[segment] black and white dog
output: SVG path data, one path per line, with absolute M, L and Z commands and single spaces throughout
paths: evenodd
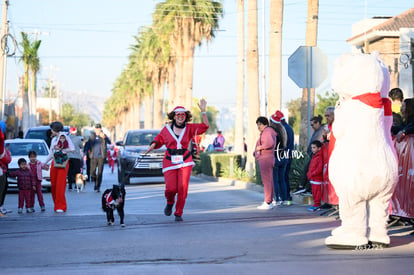
M 124 219 L 124 210 L 125 196 L 126 194 L 124 186 L 117 185 L 113 185 L 113 189 L 106 189 L 102 196 L 102 208 L 105 213 L 106 211 L 107 221 L 107 225 L 114 225 L 114 210 L 116 209 L 119 215 L 120 219 L 120 225 L 125 228 Z

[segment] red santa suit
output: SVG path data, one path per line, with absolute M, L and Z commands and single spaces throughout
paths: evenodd
M 117 157 L 117 149 L 115 148 L 110 148 L 107 152 L 107 156 L 108 164 L 111 169 L 112 174 L 114 171 L 115 164 Z
M 192 138 L 196 135 L 202 134 L 206 132 L 209 126 L 205 124 L 190 124 L 188 122 L 182 130 L 180 135 L 176 136 L 172 129 L 172 125 L 170 124 L 166 125 L 154 139 L 155 149 L 159 148 L 164 144 L 167 148 L 163 161 L 163 170 L 166 185 L 165 196 L 168 204 L 170 205 L 174 204 L 176 193 L 177 195 L 176 210 L 174 214 L 181 217 L 183 213 L 183 210 L 188 191 L 188 187 L 192 168 L 195 164 L 193 161 L 191 153 L 188 149 L 189 144 Z

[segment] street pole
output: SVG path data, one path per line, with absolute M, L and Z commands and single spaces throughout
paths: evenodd
M 2 15 L 1 32 L 0 30 L 1 47 L 0 52 L 1 50 L 0 57 L 0 87 L 1 91 L 0 102 L 0 116 L 2 120 L 4 116 L 4 112 L 5 90 L 5 69 L 7 53 L 6 50 L 6 38 L 8 34 L 8 22 L 7 17 L 8 3 L 9 5 L 8 0 L 3 0 Z

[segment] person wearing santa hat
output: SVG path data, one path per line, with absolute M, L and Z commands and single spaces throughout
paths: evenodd
M 273 203 L 274 206 L 281 206 L 288 201 L 288 197 L 286 183 L 285 178 L 286 169 L 288 161 L 287 140 L 287 134 L 285 129 L 281 123 L 281 116 L 278 114 L 273 114 L 270 118 L 270 126 L 275 130 L 276 134 L 275 159 L 275 163 L 273 169 L 273 180 L 275 196 Z
M 68 177 L 68 190 L 72 191 L 72 185 L 76 184 L 75 183 L 75 180 L 76 174 L 81 173 L 82 164 L 83 156 L 82 154 L 83 150 L 83 143 L 81 139 L 77 134 L 77 129 L 74 127 L 70 127 L 69 136 L 74 146 L 74 151 L 68 153 L 69 162 Z
M 164 211 L 165 216 L 170 216 L 175 202 L 176 201 L 174 216 L 175 216 L 175 221 L 179 222 L 183 221 L 182 217 L 188 190 L 189 182 L 191 174 L 192 168 L 195 164 L 193 161 L 191 152 L 188 148 L 190 144 L 191 139 L 195 136 L 205 133 L 209 127 L 208 119 L 206 113 L 206 108 L 207 102 L 202 98 L 198 105 L 201 111 L 202 117 L 202 123 L 198 124 L 193 123 L 189 123 L 192 118 L 191 112 L 180 106 L 175 107 L 172 112 L 168 113 L 169 122 L 154 139 L 150 144 L 146 154 L 164 145 L 168 147 L 163 160 L 163 170 L 165 181 L 165 195 L 167 202 Z M 177 200 L 175 198 L 177 194 Z

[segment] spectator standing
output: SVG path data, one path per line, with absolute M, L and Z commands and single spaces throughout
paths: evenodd
M 335 137 L 332 131 L 332 125 L 334 121 L 335 116 L 334 115 L 335 108 L 332 106 L 330 106 L 325 109 L 325 116 L 327 123 L 324 127 L 323 138 L 323 144 L 322 148 L 323 152 L 324 170 L 324 179 L 322 187 L 322 199 L 326 204 L 321 208 L 331 208 L 332 205 L 338 205 L 339 203 L 335 190 L 329 179 L 328 167 L 329 165 L 329 159 L 335 145 Z
M 401 115 L 401 108 L 403 101 L 403 93 L 401 89 L 399 88 L 394 88 L 389 91 L 388 96 L 391 100 L 392 104 L 393 126 L 398 126 L 402 124 L 403 123 L 403 119 Z
M 321 205 L 322 190 L 323 174 L 323 153 L 321 150 L 322 144 L 319 140 L 315 140 L 311 142 L 312 158 L 310 162 L 309 168 L 307 173 L 307 177 L 311 184 L 312 188 L 312 194 L 314 203 L 312 207 L 307 209 L 312 212 L 319 210 Z
M 0 160 L 0 213 L 3 214 L 11 213 L 12 211 L 7 209 L 4 205 L 4 203 L 8 188 L 7 173 L 8 169 L 8 165 L 11 161 L 11 156 L 10 152 L 7 147 L 6 149 L 4 146 L 4 136 L 2 132 L 0 132 L 0 147 L 3 146 L 4 150 L 4 155 Z
M 84 148 L 84 156 L 83 154 L 84 161 L 86 164 L 86 169 L 87 181 L 90 182 L 91 180 L 90 165 L 91 161 L 92 150 L 92 146 L 96 138 L 96 134 L 95 132 L 91 132 L 87 142 L 85 143 Z
M 264 188 L 265 197 L 264 198 L 264 202 L 256 208 L 263 210 L 269 210 L 273 208 L 272 202 L 274 194 L 273 169 L 275 161 L 275 157 L 274 152 L 276 144 L 276 133 L 273 128 L 269 127 L 269 123 L 268 118 L 259 116 L 256 121 L 257 127 L 260 133 L 259 139 L 257 140 L 255 148 L 253 155 L 256 159 L 259 165 L 261 177 Z
M 213 143 L 214 151 L 221 152 L 225 151 L 224 150 L 224 147 L 225 139 L 223 135 L 221 130 L 217 130 L 217 135 L 214 140 Z
M 39 205 L 41 209 L 41 211 L 45 211 L 45 205 L 43 197 L 42 188 L 41 184 L 43 179 L 42 170 L 48 170 L 49 166 L 48 165 L 41 162 L 41 161 L 37 160 L 37 155 L 36 151 L 32 150 L 33 151 L 29 151 L 28 156 L 30 161 L 29 162 L 29 167 L 34 177 L 33 179 L 35 184 L 35 190 L 32 191 L 31 198 L 31 209 L 35 212 L 34 208 L 35 202 L 35 196 L 37 195 Z
M 413 171 L 414 163 L 414 98 L 409 98 L 404 100 L 401 109 L 404 121 L 404 123 L 397 127 L 392 127 L 392 131 L 395 135 L 395 145 L 398 158 L 398 165 L 401 176 L 400 176 L 391 200 L 392 204 L 392 215 L 401 216 L 407 218 L 414 218 L 414 175 Z
M 68 153 L 69 162 L 68 179 L 68 189 L 72 191 L 72 185 L 76 184 L 75 183 L 76 178 L 76 174 L 81 173 L 82 163 L 83 157 L 82 153 L 84 148 L 83 143 L 81 139 L 77 134 L 77 130 L 75 127 L 71 127 L 69 133 L 69 137 L 71 140 L 74 146 L 74 152 L 72 152 Z
M 322 124 L 322 117 L 323 116 L 319 115 L 318 116 L 314 116 L 310 121 L 310 126 L 312 127 L 313 131 L 310 142 L 307 149 L 307 153 L 309 157 L 309 161 L 306 162 L 304 166 L 304 176 L 301 183 L 300 184 L 297 189 L 293 194 L 298 194 L 303 193 L 309 191 L 309 186 L 307 176 L 308 171 L 312 155 L 312 151 L 311 146 L 312 142 L 318 140 L 323 143 L 323 139 L 324 127 Z
M 281 124 L 280 118 L 275 114 L 270 117 L 270 126 L 275 130 L 276 134 L 276 144 L 274 152 L 275 161 L 273 169 L 274 199 L 273 204 L 274 206 L 278 205 L 279 206 L 283 204 L 288 201 L 287 186 L 285 181 L 286 177 L 286 169 L 288 161 L 288 153 L 286 149 L 287 145 L 287 134 L 285 128 Z
M 288 158 L 286 167 L 285 178 L 285 182 L 287 190 L 287 200 L 282 204 L 287 205 L 291 205 L 292 199 L 290 192 L 290 178 L 289 180 L 290 173 L 290 169 L 292 161 L 292 156 L 294 148 L 294 132 L 292 127 L 287 123 L 283 113 L 280 111 L 276 111 L 276 116 L 279 117 L 282 125 L 285 129 L 287 134 L 286 151 L 287 149 Z
M 107 146 L 112 143 L 109 138 L 105 134 L 102 130 L 102 127 L 99 123 L 95 125 L 95 129 L 96 137 L 92 142 L 90 158 L 91 179 L 95 182 L 94 191 L 99 193 L 101 185 L 104 166 L 104 162 L 107 156 Z
M 11 177 L 17 178 L 17 184 L 19 189 L 18 204 L 18 213 L 21 214 L 23 210 L 23 206 L 26 206 L 26 213 L 32 213 L 34 212 L 31 206 L 32 204 L 32 191 L 37 189 L 35 184 L 34 177 L 30 169 L 28 169 L 26 160 L 23 158 L 19 158 L 18 163 L 19 169 L 13 172 L 10 172 L 9 175 Z

